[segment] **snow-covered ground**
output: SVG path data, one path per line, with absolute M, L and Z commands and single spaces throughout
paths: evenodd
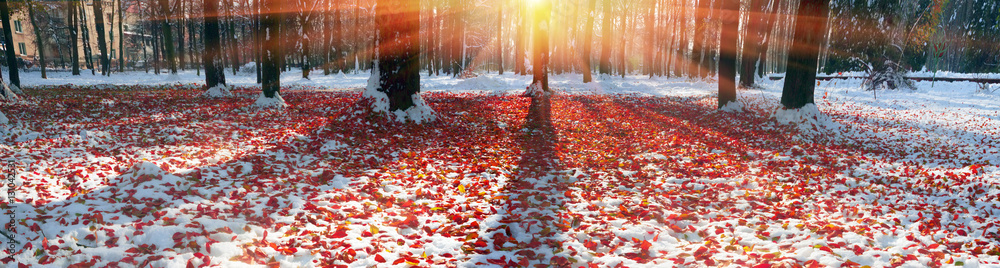
M 785 263 L 830 266 L 929 266 L 936 263 L 973 267 L 1000 266 L 1000 200 L 1000 92 L 981 92 L 974 82 L 917 82 L 917 91 L 862 91 L 859 80 L 822 81 L 816 88 L 816 111 L 780 111 L 778 105 L 783 81 L 760 81 L 761 88 L 738 91 L 741 107 L 715 112 L 715 82 L 633 76 L 583 84 L 581 74 L 551 75 L 551 87 L 560 92 L 550 100 L 532 101 L 517 96 L 529 85 L 530 76 L 487 74 L 468 79 L 425 75 L 420 79 L 425 98 L 440 120 L 426 125 L 402 125 L 402 131 L 358 112 L 360 92 L 368 83 L 368 73 L 316 76 L 305 81 L 297 70 L 282 75 L 286 109 L 277 111 L 249 109 L 260 93 L 252 76 L 228 76 L 234 95 L 203 99 L 195 86 L 203 81 L 193 70 L 174 76 L 137 73 L 73 77 L 57 71 L 44 81 L 34 73 L 21 74 L 28 95 L 21 104 L 0 104 L 8 123 L 0 126 L 0 160 L 18 163 L 14 211 L 18 221 L 14 261 L 54 268 L 72 265 L 182 267 L 186 265 L 317 267 L 329 265 L 458 266 L 547 264 L 645 267 Z M 792 128 L 780 125 L 791 120 L 805 123 Z

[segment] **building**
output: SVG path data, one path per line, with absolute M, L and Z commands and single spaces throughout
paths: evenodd
M 41 4 L 45 7 L 35 9 L 36 23 L 42 31 L 41 35 L 44 40 L 45 45 L 47 68 L 53 69 L 70 68 L 72 60 L 71 45 L 77 45 L 79 52 L 78 60 L 81 69 L 87 69 L 87 62 L 84 43 L 84 30 L 89 32 L 89 47 L 91 51 L 91 59 L 97 69 L 99 64 L 100 53 L 94 20 L 93 6 L 94 0 L 81 0 L 81 6 L 84 12 L 79 18 L 78 40 L 70 40 L 69 27 L 69 1 L 61 0 L 41 0 Z M 108 50 L 109 56 L 112 60 L 112 67 L 117 67 L 119 55 L 119 43 L 124 40 L 126 49 L 124 55 L 127 65 L 140 57 L 140 44 L 131 45 L 129 41 L 130 29 L 138 20 L 139 14 L 133 13 L 134 9 L 127 9 L 123 15 L 125 23 L 118 19 L 118 10 L 119 0 L 102 0 Z M 15 55 L 26 61 L 28 67 L 37 66 L 39 58 L 37 42 L 27 7 L 22 4 L 11 4 L 11 24 Z M 126 38 L 118 37 L 119 24 L 123 27 Z M 0 45 L 0 51 L 6 48 Z M 4 39 L 0 38 L 0 44 Z

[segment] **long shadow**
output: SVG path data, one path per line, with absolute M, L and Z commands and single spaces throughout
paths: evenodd
M 306 140 L 325 141 L 323 127 L 338 128 L 348 135 L 361 136 L 366 135 L 350 128 L 365 128 L 357 123 L 344 126 L 323 125 L 319 117 L 360 116 L 348 109 L 323 114 L 316 108 L 339 103 L 357 97 L 340 95 L 334 98 L 341 101 L 309 99 L 315 102 L 281 112 L 267 112 L 249 117 L 273 123 L 282 120 L 313 123 L 281 126 L 282 131 L 262 128 L 265 144 L 249 142 L 252 146 L 269 146 L 269 149 L 257 149 L 218 163 L 191 167 L 185 172 L 171 172 L 154 164 L 135 165 L 144 162 L 137 159 L 119 159 L 116 163 L 125 164 L 122 175 L 104 178 L 84 178 L 82 173 L 42 170 L 70 191 L 71 196 L 60 201 L 22 200 L 14 204 L 22 221 L 18 223 L 17 232 L 22 245 L 31 244 L 20 248 L 13 256 L 19 260 L 33 259 L 44 265 L 68 265 L 74 263 L 87 266 L 108 267 L 124 266 L 147 267 L 172 266 L 170 259 L 189 253 L 212 252 L 211 248 L 226 251 L 221 258 L 198 257 L 194 259 L 216 263 L 235 260 L 255 264 L 268 264 L 270 255 L 259 250 L 270 246 L 263 239 L 268 231 L 298 224 L 298 220 L 289 222 L 294 198 L 309 200 L 308 190 L 330 189 L 334 174 L 298 172 L 291 156 L 301 157 L 316 151 L 324 145 Z M 354 163 L 346 169 L 366 169 L 377 168 L 385 163 L 360 156 L 353 158 L 344 152 L 337 152 L 346 160 Z M 204 120 L 232 120 L 249 118 L 229 111 L 229 116 L 215 116 Z M 118 146 L 102 154 L 113 157 L 133 152 Z M 237 236 L 255 237 L 251 243 L 235 244 L 228 240 Z M 73 254 L 78 253 L 99 257 L 67 263 Z M 377 155 L 385 158 L 398 148 L 384 145 Z M 266 122 L 252 122 L 250 126 L 265 127 Z M 295 102 L 297 93 L 289 93 L 286 98 Z M 93 187 L 95 181 L 104 180 L 104 185 Z M 294 131 L 305 135 L 287 135 L 287 131 Z M 316 211 L 296 216 L 314 216 Z M 115 254 L 107 255 L 108 249 L 117 250 Z M 161 165 L 170 165 L 171 161 L 159 161 Z M 334 217 L 345 219 L 343 214 L 335 213 Z M 156 254 L 169 251 L 178 255 Z M 137 141 L 143 147 L 152 143 Z M 165 144 L 183 145 L 184 141 Z M 4 264 L 17 260 L 3 259 Z M 77 240 L 67 244 L 69 237 Z M 74 235 L 83 232 L 91 235 Z M 295 246 L 285 245 L 286 250 Z M 170 124 L 158 124 L 149 128 Z
M 520 159 L 508 182 L 501 191 L 499 198 L 505 200 L 502 210 L 497 212 L 498 220 L 483 227 L 487 235 L 485 249 L 478 251 L 484 255 L 473 257 L 472 262 L 486 263 L 504 266 L 550 266 L 565 267 L 573 264 L 570 260 L 571 256 L 564 247 L 564 242 L 570 239 L 563 233 L 569 226 L 565 209 L 570 182 L 562 173 L 563 165 L 560 161 L 558 140 L 560 135 L 553 123 L 552 96 L 531 97 L 531 103 L 517 139 L 520 148 Z

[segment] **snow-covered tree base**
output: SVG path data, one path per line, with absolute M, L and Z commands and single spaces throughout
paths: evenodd
M 21 91 L 19 89 L 15 91 L 16 87 L 16 86 L 12 85 L 2 84 L 0 87 L 2 87 L 3 94 L 1 95 L 0 96 L 0 101 L 4 101 L 15 102 L 21 99 L 17 96 L 24 93 L 16 93 Z
M 383 92 L 376 90 L 370 84 L 363 93 L 363 98 L 370 100 L 372 104 L 371 108 L 373 113 L 387 115 L 392 119 L 401 122 L 411 121 L 418 124 L 434 121 L 436 118 L 436 112 L 417 94 L 412 95 L 414 106 L 404 110 L 389 111 L 389 103 L 387 94 Z
M 20 88 L 15 85 L 10 84 L 9 86 L 10 90 L 11 91 L 18 95 L 24 95 L 24 93 Z
M 254 104 L 251 105 L 251 108 L 260 110 L 269 109 L 282 109 L 288 107 L 288 105 L 279 94 L 276 93 L 274 98 L 265 97 L 263 93 L 261 93 L 256 100 Z
M 404 110 L 389 111 L 390 106 L 388 96 L 385 92 L 380 91 L 379 83 L 380 75 L 378 68 L 378 61 L 375 61 L 373 70 L 366 87 L 361 97 L 371 101 L 371 109 L 373 113 L 380 114 L 384 114 L 399 122 L 404 122 L 411 121 L 418 124 L 435 121 L 437 117 L 435 112 L 422 98 L 418 93 L 411 96 L 413 101 L 414 106 Z
M 547 95 L 550 93 L 546 91 L 542 87 L 541 83 L 534 83 L 526 88 L 526 90 L 524 94 L 525 96 L 534 97 Z
M 808 104 L 799 109 L 790 109 L 778 108 L 772 117 L 780 124 L 785 125 L 790 125 L 794 126 L 803 132 L 817 134 L 839 129 L 841 125 L 826 115 L 821 112 L 815 104 Z
M 718 109 L 718 111 L 725 112 L 736 113 L 740 113 L 744 112 L 744 108 L 742 103 L 738 101 L 731 101 L 722 107 Z
M 203 97 L 212 98 L 232 97 L 235 95 L 231 92 L 232 86 L 219 85 L 209 89 L 202 94 Z

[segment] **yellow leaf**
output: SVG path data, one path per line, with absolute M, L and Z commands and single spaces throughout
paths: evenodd
M 466 191 L 465 187 L 463 186 L 465 185 L 459 185 L 458 188 L 459 192 L 464 194 Z
M 379 229 L 374 225 L 370 225 L 370 230 L 372 234 L 377 234 L 379 231 Z

